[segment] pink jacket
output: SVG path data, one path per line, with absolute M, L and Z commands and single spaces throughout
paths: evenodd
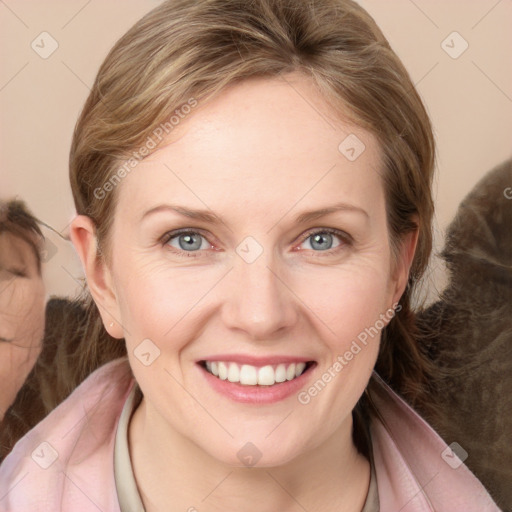
M 134 380 L 126 357 L 112 362 L 95 371 L 62 403 L 19 441 L 0 467 L 0 512 L 62 511 L 83 512 L 120 512 L 115 488 L 113 452 L 116 429 L 123 406 L 134 384 Z M 376 418 L 372 424 L 371 433 L 381 512 L 492 512 L 500 510 L 482 485 L 466 466 L 452 456 L 445 443 L 430 426 L 375 374 L 379 387 L 373 398 L 385 424 Z

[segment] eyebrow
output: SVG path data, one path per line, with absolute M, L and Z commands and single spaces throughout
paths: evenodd
M 145 211 L 141 217 L 141 221 L 148 216 L 159 212 L 170 211 L 192 219 L 199 220 L 211 224 L 226 224 L 221 216 L 215 214 L 211 211 L 207 210 L 200 210 L 187 208 L 183 206 L 167 204 L 162 204 Z M 310 211 L 303 212 L 294 218 L 296 223 L 304 223 L 309 222 L 339 211 L 344 211 L 358 213 L 363 215 L 369 219 L 369 215 L 364 209 L 352 204 L 340 202 L 328 207 Z

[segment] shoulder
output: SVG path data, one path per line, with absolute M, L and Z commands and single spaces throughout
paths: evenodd
M 482 484 L 463 462 L 464 455 L 453 443 L 449 447 L 429 424 L 399 396 L 374 371 L 369 389 L 371 398 L 379 414 L 372 416 L 370 430 L 380 503 L 384 510 L 402 510 L 405 506 L 408 512 L 451 512 L 462 509 L 466 512 L 496 512 L 500 511 Z
M 113 465 L 113 446 L 116 428 L 124 403 L 134 383 L 133 376 L 126 357 L 108 363 L 95 371 L 63 402 L 21 439 L 0 466 L 0 511 L 7 510 L 94 510 L 115 511 L 119 507 L 115 493 Z

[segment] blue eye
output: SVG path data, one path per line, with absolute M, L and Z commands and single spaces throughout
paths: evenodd
M 335 238 L 340 236 L 333 232 L 326 230 L 322 231 L 317 231 L 312 234 L 308 235 L 303 242 L 304 243 L 310 241 L 310 247 L 315 250 L 317 249 L 320 251 L 326 251 L 332 249 Z M 334 248 L 338 247 L 342 243 L 338 242 L 338 245 L 334 246 Z
M 301 237 L 301 245 L 308 242 L 310 246 L 305 249 L 311 251 L 317 256 L 327 256 L 336 253 L 352 243 L 350 235 L 338 230 L 330 228 L 311 230 Z M 166 233 L 161 239 L 162 245 L 170 247 L 173 253 L 181 257 L 199 257 L 206 248 L 214 249 L 205 236 L 198 231 L 187 229 Z
M 193 252 L 197 252 L 202 248 L 207 248 L 212 246 L 209 243 L 203 244 L 206 239 L 203 235 L 195 231 L 180 231 L 182 232 L 168 233 L 165 237 L 164 245 L 169 245 L 178 251 L 178 254 L 183 255 L 182 250 L 189 253 Z M 186 254 L 187 257 L 196 255 Z M 176 245 L 170 242 L 176 242 Z

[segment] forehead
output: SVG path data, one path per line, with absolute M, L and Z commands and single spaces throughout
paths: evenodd
M 32 265 L 37 267 L 37 261 L 35 253 L 35 243 L 32 245 L 20 237 L 8 231 L 0 231 L 0 264 L 3 266 L 19 265 L 24 266 Z M 31 235 L 27 233 L 27 237 L 31 238 Z
M 184 198 L 193 207 L 204 208 L 206 204 L 229 207 L 230 202 L 239 207 L 254 208 L 264 214 L 277 206 L 288 207 L 300 200 L 304 208 L 310 204 L 316 206 L 323 201 L 353 199 L 365 203 L 369 208 L 378 207 L 382 190 L 380 176 L 380 149 L 374 136 L 359 127 L 349 124 L 333 115 L 332 110 L 309 79 L 296 75 L 289 75 L 281 79 L 255 79 L 229 86 L 214 98 L 196 107 L 175 127 L 163 146 L 141 162 L 121 183 L 120 206 L 128 215 L 157 203 L 176 198 Z

